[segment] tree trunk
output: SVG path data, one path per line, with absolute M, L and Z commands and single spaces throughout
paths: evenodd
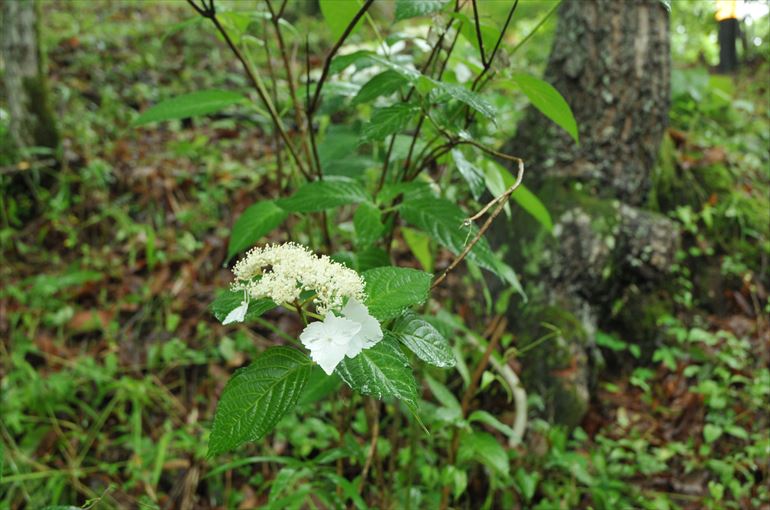
M 594 343 L 598 330 L 605 329 L 618 302 L 648 294 L 672 263 L 678 244 L 678 231 L 669 219 L 639 208 L 646 203 L 653 169 L 668 119 L 670 72 L 668 13 L 660 0 L 566 0 L 560 5 L 558 27 L 544 78 L 563 94 L 576 116 L 580 138 L 579 146 L 562 130 L 533 108 L 528 110 L 514 137 L 505 150 L 526 160 L 525 183 L 536 192 L 550 210 L 555 224 L 553 233 L 547 233 L 520 211 L 511 225 L 498 225 L 490 236 L 494 244 L 523 247 L 508 253 L 509 262 L 524 272 L 531 301 L 522 309 L 511 314 L 522 333 L 519 348 L 534 345 L 522 361 L 524 381 L 532 391 L 543 395 L 550 418 L 575 426 L 587 410 L 592 382 L 601 360 Z
M 59 144 L 59 136 L 50 104 L 44 62 L 40 51 L 38 15 L 35 4 L 32 0 L 2 0 L 2 21 L 1 48 L 5 69 L 4 76 L 6 96 L 10 117 L 10 131 L 12 142 L 19 148 L 38 146 L 56 149 Z

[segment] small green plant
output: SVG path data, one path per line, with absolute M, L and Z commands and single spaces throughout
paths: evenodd
M 510 74 L 498 66 L 497 56 L 518 2 L 512 2 L 500 31 L 481 24 L 476 2 L 463 8 L 464 2 L 395 2 L 395 21 L 430 15 L 443 17 L 445 24 L 414 36 L 396 32 L 383 39 L 370 13 L 373 2 L 320 2 L 321 10 L 336 41 L 323 60 L 319 75 L 309 66 L 309 40 L 302 41 L 277 7 L 268 1 L 265 10 L 249 13 L 222 10 L 213 0 L 190 0 L 191 7 L 213 27 L 239 61 L 259 101 L 254 111 L 267 116 L 274 131 L 281 189 L 295 189 L 289 197 L 257 202 L 243 213 L 233 227 L 227 257 L 232 257 L 250 247 L 291 219 L 300 228 L 288 229 L 301 244 L 274 244 L 252 250 L 234 266 L 235 281 L 231 289 L 220 294 L 211 308 L 223 324 L 255 320 L 278 305 L 295 313 L 305 326 L 297 341 L 310 351 L 310 356 L 292 347 L 271 347 L 256 357 L 250 366 L 235 373 L 221 395 L 209 443 L 210 456 L 263 437 L 299 401 L 313 373 L 313 361 L 329 376 L 335 374 L 354 391 L 381 399 L 389 396 L 402 402 L 419 423 L 417 386 L 409 357 L 443 369 L 456 365 L 450 343 L 430 322 L 410 310 L 427 302 L 430 294 L 464 260 L 491 272 L 523 293 L 514 271 L 494 253 L 482 235 L 512 196 L 545 225 L 551 224 L 546 210 L 532 193 L 514 194 L 522 182 L 524 166 L 520 159 L 501 153 L 478 140 L 495 126 L 496 110 L 480 91 L 493 85 L 521 90 L 535 105 L 577 139 L 576 124 L 567 104 L 551 86 L 529 75 Z M 134 122 L 138 125 L 208 114 L 230 107 L 252 105 L 247 97 L 235 91 L 205 90 L 169 99 L 145 111 Z M 455 253 L 455 259 L 436 277 L 414 268 L 391 266 L 399 220 L 405 221 L 404 239 L 422 267 L 433 267 L 433 242 Z M 437 163 L 446 168 L 440 182 L 445 185 L 459 176 L 465 190 L 450 198 L 434 191 L 430 171 Z M 379 39 L 356 51 L 342 51 L 349 36 L 368 22 Z M 456 203 L 467 190 L 477 199 L 488 189 L 497 196 L 477 213 L 469 216 Z M 259 72 L 254 51 L 260 45 L 277 51 L 281 59 L 280 75 L 267 54 L 268 72 Z M 480 57 L 474 75 L 459 79 L 446 71 Z M 305 47 L 304 70 L 292 60 L 286 37 Z M 336 123 L 335 119 L 355 109 L 370 119 L 360 124 Z M 397 49 L 412 40 L 428 52 L 422 57 Z M 515 178 L 494 160 L 509 160 L 518 170 Z M 507 460 L 499 460 L 499 469 L 507 473 Z M 290 134 L 287 116 L 297 125 Z M 480 228 L 474 223 L 487 215 Z

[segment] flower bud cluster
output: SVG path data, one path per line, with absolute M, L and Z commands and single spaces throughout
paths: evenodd
M 233 290 L 244 290 L 253 298 L 270 298 L 277 303 L 292 303 L 299 299 L 302 292 L 311 291 L 316 292 L 315 301 L 316 309 L 319 314 L 325 314 L 332 310 L 340 310 L 348 297 L 362 302 L 364 298 L 364 282 L 359 274 L 324 255 L 318 256 L 297 243 L 285 243 L 268 245 L 254 248 L 235 264 L 233 271 L 236 281 L 233 285 Z

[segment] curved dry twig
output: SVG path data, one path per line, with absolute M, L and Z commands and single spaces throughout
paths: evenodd
M 518 162 L 518 174 L 515 182 L 501 195 L 495 198 L 482 208 L 479 212 L 465 220 L 464 224 L 467 225 L 484 215 L 489 209 L 496 205 L 495 208 L 481 227 L 471 242 L 467 244 L 461 253 L 456 257 L 439 277 L 435 279 L 431 286 L 432 291 L 445 280 L 449 273 L 457 267 L 466 257 L 483 236 L 490 227 L 495 218 L 499 215 L 508 199 L 522 183 L 524 171 L 524 163 L 522 159 L 518 158 L 514 158 Z M 508 156 L 509 159 L 514 157 Z

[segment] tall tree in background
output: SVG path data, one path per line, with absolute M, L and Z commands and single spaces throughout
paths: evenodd
M 34 0 L 0 0 L 2 4 L 2 17 L 0 41 L 4 66 L 4 82 L 10 117 L 10 128 L 12 141 L 19 148 L 37 146 L 55 149 L 59 144 L 59 136 L 50 103 L 44 61 L 40 44 L 39 13 Z
M 526 268 L 527 280 L 538 282 L 529 286 L 530 304 L 512 316 L 523 336 L 518 347 L 533 346 L 523 360 L 525 385 L 545 397 L 546 408 L 554 419 L 575 426 L 587 410 L 595 368 L 601 361 L 594 343 L 599 329 L 623 328 L 626 313 L 651 304 L 644 301 L 672 263 L 678 240 L 677 230 L 670 220 L 643 209 L 652 180 L 652 172 L 668 119 L 670 74 L 669 15 L 661 0 L 622 2 L 614 0 L 565 0 L 560 7 L 558 25 L 545 77 L 571 105 L 579 128 L 580 144 L 531 107 L 505 151 L 524 157 L 528 168 L 526 181 L 549 208 L 554 219 L 553 233 L 547 233 L 526 216 L 513 217 L 513 225 L 499 224 L 491 236 L 496 244 L 519 247 L 508 254 L 515 267 Z

